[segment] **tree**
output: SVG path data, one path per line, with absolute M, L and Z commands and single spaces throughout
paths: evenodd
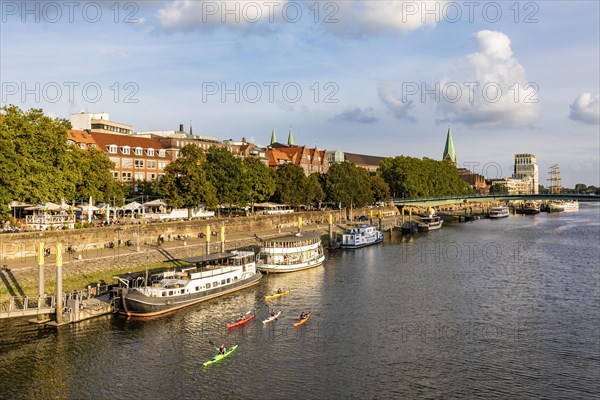
M 193 145 L 187 145 L 181 150 L 179 158 L 168 165 L 165 169 L 165 175 L 160 182 L 160 192 L 164 199 L 171 205 L 175 207 L 183 207 L 188 208 L 188 217 L 191 218 L 192 209 L 203 203 L 208 207 L 213 207 L 217 205 L 216 190 L 207 177 L 204 169 L 205 157 L 204 151 Z
M 302 168 L 300 166 L 290 163 L 279 166 L 276 172 L 276 184 L 277 188 L 275 194 L 275 200 L 281 203 L 290 205 L 296 208 L 302 204 L 305 199 L 304 192 L 307 179 Z
M 491 186 L 490 190 L 490 194 L 493 195 L 506 195 L 510 192 L 509 191 L 507 186 L 499 183 L 495 183 Z
M 377 174 L 370 176 L 371 189 L 376 202 L 384 201 L 388 201 L 390 197 L 390 193 L 389 186 L 381 176 Z
M 256 158 L 250 157 L 243 160 L 244 174 L 247 183 L 246 188 L 248 192 L 247 196 L 250 200 L 252 207 L 252 212 L 254 212 L 254 204 L 257 202 L 262 202 L 272 197 L 276 190 L 276 186 L 275 182 L 276 176 L 275 171 L 266 166 L 263 162 Z
M 373 203 L 374 199 L 371 187 L 370 177 L 367 171 L 348 162 L 342 162 L 333 164 L 326 175 L 325 186 L 326 200 L 335 204 L 340 204 L 344 207 L 361 207 L 367 204 Z
M 322 202 L 325 198 L 325 194 L 321 185 L 320 180 L 320 173 L 314 173 L 309 175 L 305 182 L 304 195 L 304 204 L 309 205 L 314 203 L 318 203 Z
M 42 109 L 31 109 L 25 112 L 13 105 L 0 108 L 3 113 L 0 125 L 0 138 L 2 142 L 0 159 L 3 165 L 2 170 L 2 186 L 10 188 L 8 193 L 12 199 L 25 202 L 36 203 L 47 201 L 59 202 L 73 189 L 66 177 L 70 173 L 69 164 L 69 157 L 67 153 L 67 130 L 71 127 L 69 122 L 64 119 L 53 119 L 44 115 Z
M 388 158 L 381 161 L 380 166 L 380 172 L 382 177 L 389 185 L 391 191 L 397 196 L 408 198 L 416 198 L 471 194 L 473 191 L 470 186 L 459 178 L 457 169 L 446 161 L 441 161 L 433 160 L 428 158 L 420 159 L 402 156 L 398 156 L 393 158 Z
M 211 146 L 206 155 L 206 163 L 205 168 L 207 177 L 215 188 L 218 201 L 221 204 L 226 203 L 231 206 L 246 206 L 249 200 L 249 191 L 245 177 L 245 173 L 241 159 L 237 158 L 229 151 L 225 147 Z
M 584 193 L 586 192 L 588 187 L 584 184 L 583 183 L 579 183 L 575 185 L 575 191 L 579 193 Z

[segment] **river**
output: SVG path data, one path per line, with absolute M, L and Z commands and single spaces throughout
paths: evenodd
M 143 321 L 107 316 L 54 330 L 32 325 L 23 320 L 0 321 L 0 399 L 105 399 L 296 398 L 488 398 L 555 399 L 598 398 L 600 383 L 600 206 L 582 204 L 579 212 L 528 216 L 513 215 L 504 219 L 444 225 L 441 230 L 408 238 L 386 232 L 383 244 L 357 250 L 329 252 L 324 266 L 292 274 L 267 276 L 255 287 L 156 319 Z M 268 303 L 283 312 L 279 320 L 265 327 L 261 322 L 269 312 L 263 297 L 279 288 L 290 289 L 291 293 Z M 216 353 L 208 341 L 240 346 L 229 358 L 207 368 L 201 365 Z M 224 326 L 242 312 L 255 310 L 257 318 L 244 327 L 227 332 Z M 292 323 L 303 310 L 313 313 L 306 327 L 294 329 Z

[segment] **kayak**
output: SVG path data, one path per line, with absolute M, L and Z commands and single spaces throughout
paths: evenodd
M 215 355 L 212 359 L 208 361 L 203 363 L 205 367 L 212 364 L 222 360 L 223 359 L 227 357 L 237 349 L 238 345 L 236 344 L 230 348 L 223 354 L 219 354 Z
M 265 296 L 265 300 L 270 300 L 290 293 L 290 290 L 287 290 L 287 291 L 280 293 L 276 293 L 269 295 Z
M 311 317 L 311 313 L 308 313 L 307 317 L 303 319 L 299 319 L 294 323 L 294 327 L 297 327 L 302 325 L 306 323 Z
M 271 316 L 265 320 L 263 320 L 263 324 L 266 324 L 270 322 L 274 321 L 280 316 L 281 312 L 282 311 L 278 311 L 274 316 Z
M 254 314 L 244 319 L 227 325 L 227 328 L 230 329 L 244 325 L 253 319 L 254 319 L 255 315 Z

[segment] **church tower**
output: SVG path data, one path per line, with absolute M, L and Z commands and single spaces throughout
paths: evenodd
M 456 167 L 456 156 L 454 148 L 452 136 L 451 132 L 450 127 L 448 129 L 446 142 L 443 156 L 443 160 L 447 161 Z

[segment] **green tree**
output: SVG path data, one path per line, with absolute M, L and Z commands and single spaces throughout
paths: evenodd
M 325 198 L 325 193 L 321 185 L 320 173 L 316 172 L 310 175 L 309 175 L 305 182 L 304 195 L 304 204 L 309 205 L 314 203 L 318 203 L 322 202 Z
M 0 125 L 0 136 L 2 143 L 0 159 L 4 165 L 2 169 L 2 183 L 8 186 L 12 199 L 25 202 L 36 203 L 47 201 L 59 202 L 74 189 L 66 177 L 69 173 L 69 157 L 67 153 L 67 131 L 70 127 L 70 123 L 64 119 L 53 119 L 44 115 L 42 109 L 31 109 L 25 112 L 13 105 L 0 108 L 2 119 Z
M 490 194 L 495 195 L 505 195 L 509 193 L 508 187 L 505 185 L 499 183 L 495 183 L 491 186 L 490 190 Z
M 165 176 L 161 179 L 159 187 L 161 195 L 171 205 L 175 207 L 184 207 L 188 209 L 188 218 L 192 216 L 192 209 L 203 203 L 208 207 L 215 207 L 217 203 L 216 190 L 207 177 L 204 169 L 205 157 L 204 151 L 193 145 L 187 145 L 181 150 L 179 158 L 168 165 L 165 169 Z
M 586 192 L 588 187 L 584 184 L 583 183 L 579 183 L 575 185 L 575 191 L 579 193 L 584 193 Z
M 327 201 L 337 204 L 341 203 L 342 207 L 361 207 L 365 205 L 373 203 L 374 199 L 371 187 L 370 177 L 367 171 L 348 162 L 342 162 L 333 164 L 326 175 L 325 184 L 325 190 Z
M 225 147 L 211 146 L 206 155 L 206 163 L 205 168 L 207 177 L 215 188 L 218 201 L 221 204 L 226 203 L 231 206 L 245 206 L 250 199 L 249 196 L 248 182 L 245 177 L 245 173 L 241 159 L 237 158 L 229 151 Z
M 385 202 L 389 201 L 390 197 L 390 193 L 389 186 L 381 176 L 377 174 L 371 176 L 370 180 L 372 193 L 376 202 L 385 201 Z
M 304 192 L 307 179 L 302 168 L 300 166 L 290 163 L 279 166 L 276 172 L 276 184 L 277 188 L 275 194 L 276 201 L 293 206 L 295 208 L 299 207 L 305 200 Z
M 276 177 L 275 171 L 270 168 L 257 158 L 250 157 L 244 159 L 243 163 L 244 171 L 244 175 L 247 182 L 246 188 L 248 192 L 247 196 L 250 200 L 252 207 L 252 212 L 254 212 L 254 204 L 258 202 L 262 202 L 272 197 L 276 190 L 276 185 L 275 181 Z
M 473 193 L 472 188 L 465 182 L 459 178 L 457 169 L 447 162 L 434 160 L 426 158 L 422 159 L 400 156 L 392 158 L 388 158 L 381 161 L 380 166 L 381 175 L 388 184 L 392 193 L 397 197 L 414 198 L 432 197 Z

